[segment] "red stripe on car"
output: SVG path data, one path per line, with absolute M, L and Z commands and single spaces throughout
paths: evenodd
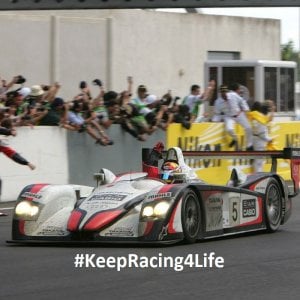
M 24 224 L 25 226 L 25 221 L 23 220 L 19 220 L 18 225 L 19 233 L 23 235 L 25 235 Z
M 159 190 L 158 194 L 163 193 L 170 191 L 170 189 L 175 185 L 171 184 L 167 184 L 165 185 Z
M 101 229 L 101 228 L 110 223 L 118 217 L 123 211 L 121 210 L 113 210 L 115 211 L 111 211 L 101 212 L 97 214 L 90 220 L 84 225 L 83 229 L 85 230 L 92 231 Z
M 145 236 L 149 234 L 151 231 L 153 227 L 154 222 L 150 221 L 151 222 L 147 222 L 145 231 L 143 235 Z
M 37 184 L 33 185 L 29 191 L 25 191 L 32 194 L 36 194 L 41 191 L 41 189 L 45 188 L 43 187 L 50 185 L 48 184 Z M 26 200 L 31 201 L 35 198 L 33 196 L 31 197 L 32 196 L 27 196 L 26 199 Z
M 78 228 L 79 224 L 82 214 L 82 212 L 78 211 L 73 211 L 71 214 L 71 215 L 68 221 L 67 227 L 68 231 L 76 231 Z

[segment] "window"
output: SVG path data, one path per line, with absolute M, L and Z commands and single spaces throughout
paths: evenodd
M 208 51 L 207 55 L 207 59 L 210 60 L 239 60 L 240 58 L 240 52 L 236 52 L 220 51 Z

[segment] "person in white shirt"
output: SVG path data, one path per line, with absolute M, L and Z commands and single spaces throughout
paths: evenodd
M 228 108 L 228 104 L 227 97 L 228 87 L 225 85 L 221 85 L 219 88 L 220 96 L 215 100 L 214 107 L 214 114 L 212 117 L 212 122 L 221 122 L 225 121 L 225 118 L 227 114 Z
M 237 82 L 230 85 L 230 91 L 226 94 L 227 96 L 228 109 L 226 113 L 225 122 L 225 129 L 228 134 L 232 137 L 232 140 L 228 147 L 232 147 L 237 144 L 237 136 L 234 129 L 236 123 L 241 125 L 245 131 L 246 141 L 246 150 L 250 151 L 253 150 L 253 143 L 252 128 L 250 123 L 245 113 L 249 111 L 249 107 L 246 101 L 239 94 L 240 90 L 240 86 Z

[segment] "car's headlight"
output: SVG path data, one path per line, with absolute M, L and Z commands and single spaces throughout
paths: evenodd
M 142 215 L 144 217 L 149 217 L 153 216 L 154 212 L 154 211 L 152 206 L 146 206 L 143 208 Z
M 143 208 L 142 213 L 142 217 L 164 217 L 167 212 L 170 206 L 170 203 L 165 201 L 162 201 L 160 202 L 153 204 L 155 205 L 151 204 L 147 205 Z
M 164 202 L 160 202 L 154 206 L 154 214 L 157 216 L 161 216 L 166 214 L 169 208 L 170 204 L 168 202 L 162 201 Z
M 29 201 L 23 201 L 19 203 L 18 203 L 15 209 L 15 213 L 17 217 L 24 219 L 28 219 L 30 220 L 35 219 L 38 215 L 40 210 L 38 205 L 33 203 Z

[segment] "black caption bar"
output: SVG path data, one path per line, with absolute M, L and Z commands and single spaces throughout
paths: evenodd
M 150 8 L 199 8 L 204 7 L 208 8 L 213 7 L 293 7 L 300 6 L 300 0 L 0 0 L 0 10 L 48 10 L 71 9 L 117 9 Z

